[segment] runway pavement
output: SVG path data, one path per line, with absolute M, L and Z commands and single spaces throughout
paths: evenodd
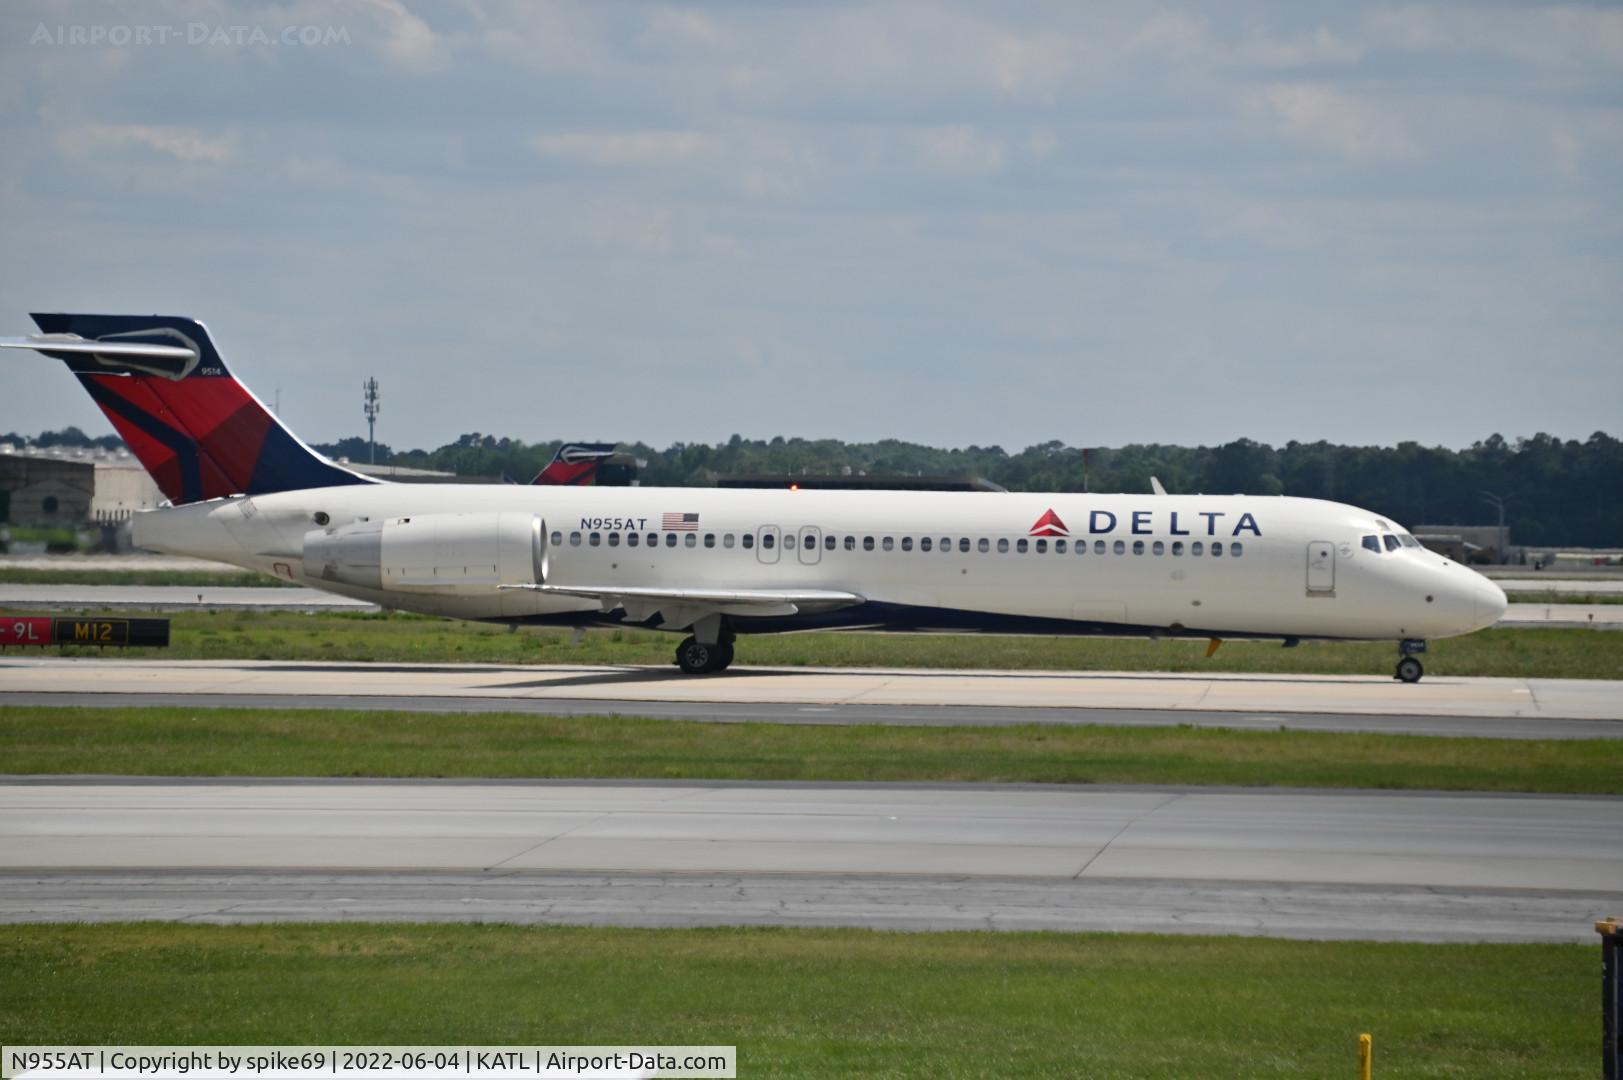
M 764 784 L 729 783 L 40 780 L 0 782 L 0 921 L 166 918 L 227 922 L 291 919 L 487 919 L 644 925 L 847 925 L 897 928 L 1122 929 L 1308 937 L 1438 940 L 1592 940 L 1592 921 L 1623 906 L 1623 800 L 1602 798 L 998 785 Z
M 1034 723 L 1221 726 L 1525 738 L 1623 738 L 1623 684 L 1599 680 L 1547 680 L 1437 677 L 1411 685 L 1380 676 L 1350 676 L 964 671 L 736 667 L 721 675 L 695 678 L 670 667 L 535 666 L 135 660 L 14 655 L 0 658 L 0 703 L 124 706 L 141 704 L 271 708 L 401 708 L 416 711 L 521 711 L 567 715 L 615 714 L 720 721 L 942 725 Z

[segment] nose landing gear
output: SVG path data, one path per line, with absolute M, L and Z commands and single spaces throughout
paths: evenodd
M 1401 657 L 1396 666 L 1394 678 L 1405 683 L 1415 683 L 1421 680 L 1424 673 L 1423 665 L 1416 655 L 1426 651 L 1426 642 L 1422 640 L 1405 639 L 1398 644 Z

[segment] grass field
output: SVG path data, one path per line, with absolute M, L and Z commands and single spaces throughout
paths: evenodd
M 320 613 L 220 611 L 172 615 L 173 641 L 169 650 L 64 649 L 69 655 L 211 659 L 620 664 L 670 664 L 678 635 L 632 629 L 592 630 L 576 645 L 565 630 L 522 630 L 511 634 L 506 627 L 395 613 Z M 1202 640 L 823 633 L 749 636 L 739 640 L 737 663 L 758 665 L 1213 672 L 1274 672 L 1316 674 L 1390 674 L 1397 657 L 1393 643 L 1305 642 L 1295 649 L 1282 649 L 1278 642 L 1229 641 L 1209 660 Z M 1425 663 L 1433 674 L 1623 679 L 1623 633 L 1577 629 L 1490 630 L 1432 643 Z
M 658 931 L 484 925 L 281 925 L 230 927 L 135 924 L 0 927 L 0 966 L 8 977 L 0 1034 L 6 1044 L 736 1044 L 739 1077 L 848 1074 L 945 1077 L 1036 1075 L 1105 1078 L 1259 1078 L 1355 1076 L 1358 1033 L 1373 1034 L 1378 1078 L 1590 1077 L 1596 1073 L 1598 948 L 1575 945 L 1474 946 L 1298 942 L 1219 938 L 1003 933 L 905 934 L 844 930 L 723 929 Z
M 1030 725 L 1014 727 L 916 727 L 719 724 L 626 717 L 558 717 L 494 713 L 460 714 L 152 708 L 103 709 L 0 706 L 0 760 L 6 773 L 147 775 L 599 778 L 1097 783 L 1145 783 L 1623 794 L 1614 741 L 1527 741 L 1283 731 Z

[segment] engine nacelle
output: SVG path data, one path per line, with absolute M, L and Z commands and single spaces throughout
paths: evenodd
M 519 513 L 419 514 L 376 522 L 362 521 L 304 534 L 303 565 L 306 577 L 371 589 L 419 593 L 489 593 L 499 585 L 531 584 L 544 579 L 545 527 L 539 515 Z

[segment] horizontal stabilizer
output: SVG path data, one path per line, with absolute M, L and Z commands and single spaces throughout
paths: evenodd
M 23 337 L 0 338 L 0 348 L 34 349 L 43 352 L 87 353 L 119 357 L 137 357 L 187 360 L 198 358 L 196 350 L 182 346 L 173 346 L 136 342 L 93 341 L 74 334 L 42 334 Z
M 0 338 L 0 349 L 30 349 L 61 359 L 83 355 L 92 356 L 112 373 L 129 368 L 171 379 L 184 378 L 200 360 L 198 349 L 185 345 L 170 345 L 144 341 L 91 340 L 74 333 L 56 333 Z

